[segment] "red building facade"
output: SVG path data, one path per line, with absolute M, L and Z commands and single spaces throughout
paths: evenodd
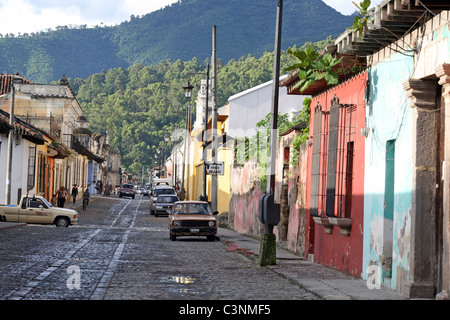
M 310 125 L 310 144 L 308 150 L 307 191 L 306 197 L 307 219 L 307 229 L 305 235 L 305 240 L 307 244 L 306 256 L 313 255 L 315 262 L 361 277 L 362 268 L 363 242 L 364 190 L 365 128 L 365 98 L 367 74 L 363 72 L 320 93 L 312 93 Z

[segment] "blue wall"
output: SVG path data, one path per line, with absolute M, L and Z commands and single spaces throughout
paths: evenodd
M 370 265 L 378 265 L 383 275 L 384 284 L 396 290 L 397 280 L 402 281 L 409 275 L 410 223 L 409 212 L 411 208 L 412 182 L 412 113 L 402 84 L 412 76 L 414 67 L 412 58 L 398 53 L 371 68 L 368 74 L 368 89 L 366 112 L 366 126 L 371 130 L 366 139 L 365 152 L 364 221 L 363 271 L 362 278 L 367 279 L 369 275 L 366 271 Z M 386 179 L 386 156 L 390 154 L 395 157 L 393 172 L 394 179 Z M 390 211 L 385 205 L 386 201 L 394 204 Z M 390 148 L 395 140 L 395 150 Z M 392 257 L 391 261 L 387 258 Z

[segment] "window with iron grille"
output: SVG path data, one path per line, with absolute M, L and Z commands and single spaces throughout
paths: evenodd
M 30 190 L 34 187 L 35 183 L 36 163 L 36 147 L 29 147 L 28 167 L 28 171 L 27 184 L 28 190 Z
M 355 115 L 356 105 L 339 104 L 339 98 L 335 97 L 331 102 L 330 111 L 323 111 L 320 105 L 316 107 L 314 115 L 311 187 L 311 214 L 317 216 L 323 216 L 349 218 L 351 217 L 351 209 L 353 190 L 353 172 L 354 168 L 353 163 L 355 148 L 354 144 L 355 132 Z
M 45 183 L 46 163 L 45 158 L 43 155 L 39 155 L 39 162 L 38 164 L 39 168 L 39 172 L 37 184 L 37 192 L 40 193 L 40 192 L 44 193 L 45 189 Z

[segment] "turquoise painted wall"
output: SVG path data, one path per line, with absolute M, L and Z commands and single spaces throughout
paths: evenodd
M 366 280 L 371 273 L 366 271 L 370 265 L 378 265 L 383 275 L 383 283 L 393 289 L 397 288 L 397 279 L 402 281 L 409 275 L 410 221 L 409 212 L 411 208 L 412 170 L 412 113 L 402 84 L 412 76 L 414 67 L 412 57 L 398 53 L 371 68 L 368 77 L 369 81 L 366 112 L 366 125 L 370 130 L 366 140 L 365 150 L 364 219 L 363 271 L 362 278 Z M 386 160 L 387 155 L 395 158 Z M 393 143 L 395 143 L 395 148 L 391 149 Z M 389 168 L 393 161 L 393 168 Z

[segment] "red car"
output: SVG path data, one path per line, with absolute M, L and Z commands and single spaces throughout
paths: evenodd
M 123 196 L 127 196 L 133 198 L 131 199 L 135 199 L 135 193 L 134 186 L 131 184 L 123 184 L 120 189 L 119 193 L 119 197 L 122 198 Z

